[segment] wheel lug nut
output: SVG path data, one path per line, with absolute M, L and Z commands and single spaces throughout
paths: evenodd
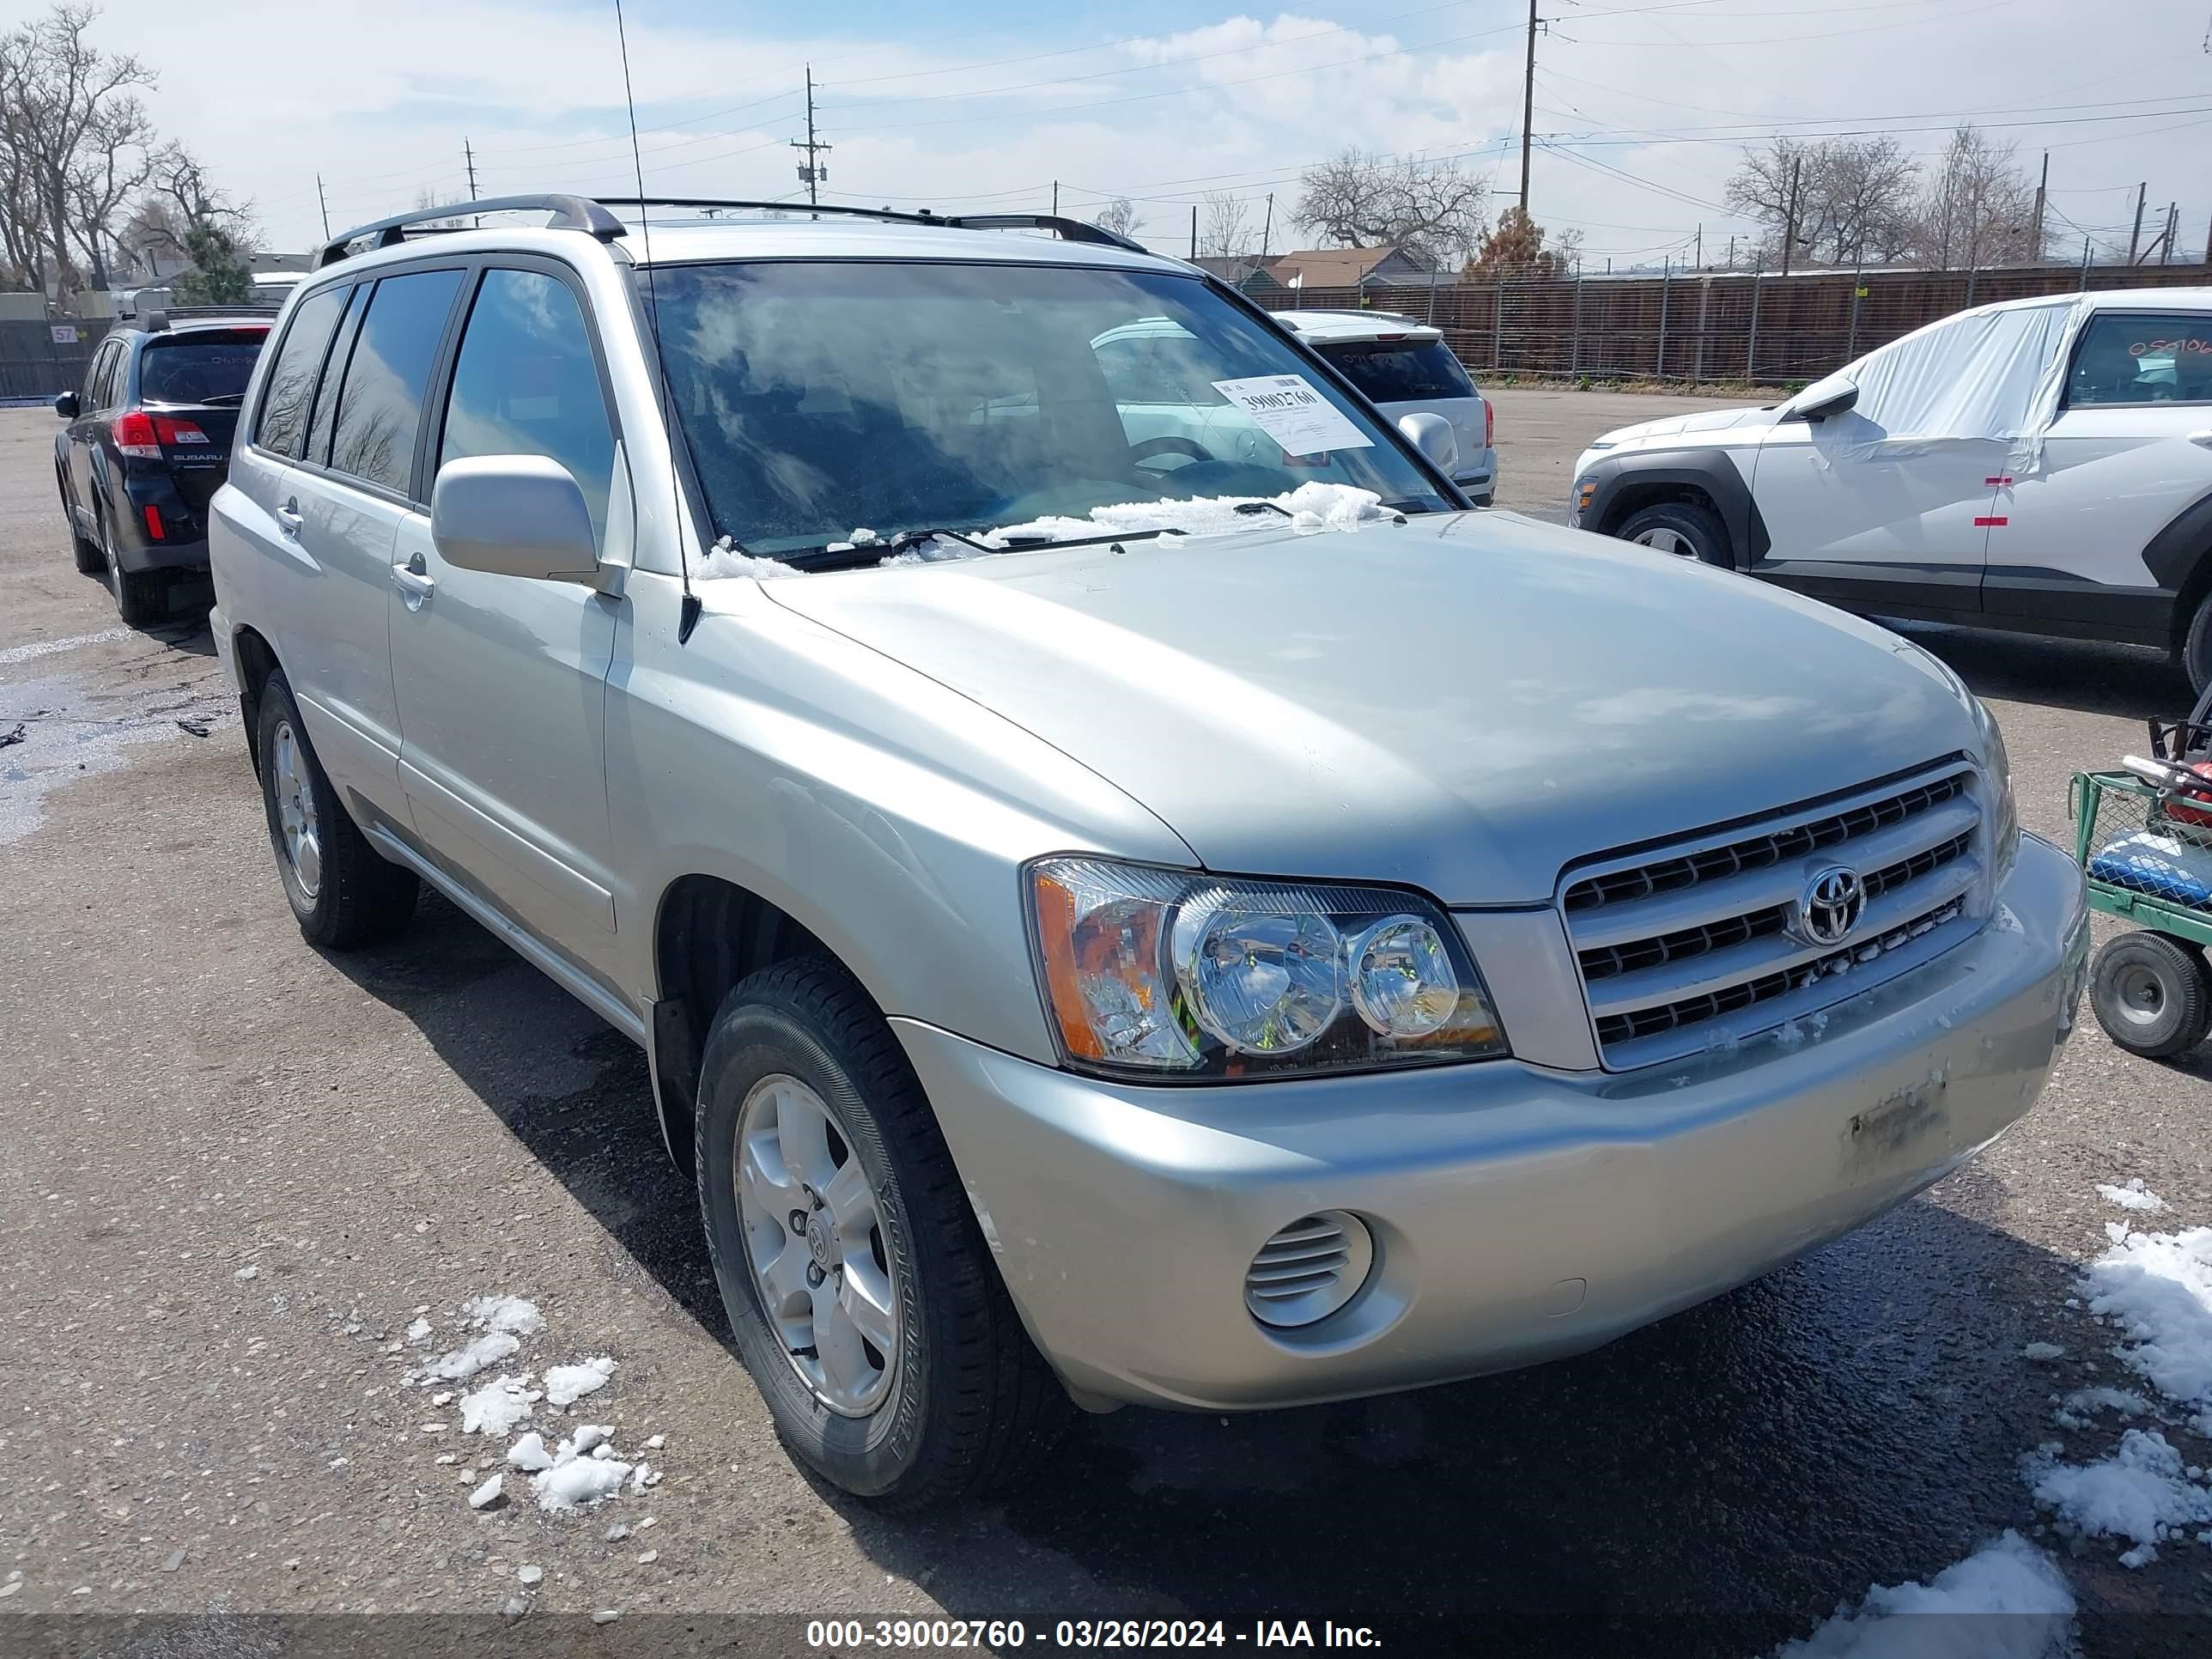
M 807 1212 L 802 1210 L 795 1209 L 790 1212 L 788 1219 L 791 1230 L 794 1234 L 802 1236 L 806 1232 L 808 1217 Z
M 806 1272 L 807 1282 L 811 1287 L 818 1287 L 824 1280 L 826 1274 L 818 1264 L 809 1263 Z

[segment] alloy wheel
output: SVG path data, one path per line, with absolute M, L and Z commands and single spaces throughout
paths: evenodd
M 307 771 L 308 762 L 290 722 L 280 721 L 274 730 L 270 760 L 272 784 L 287 876 L 311 906 L 319 893 L 322 862 L 319 819 Z

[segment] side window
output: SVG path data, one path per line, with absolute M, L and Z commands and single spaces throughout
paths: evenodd
M 472 456 L 514 454 L 547 457 L 560 463 L 577 479 L 602 542 L 613 465 L 614 437 L 584 316 L 573 292 L 564 283 L 538 271 L 493 269 L 486 272 L 472 307 L 457 358 L 443 430 L 439 465 Z
M 339 391 L 372 285 L 365 283 L 356 287 L 332 340 L 314 401 L 302 459 L 315 465 L 328 465 Z
M 2197 403 L 2212 401 L 2212 312 L 2175 313 L 2104 313 L 2093 317 L 2085 328 L 2069 376 L 2068 403 L 2072 407 L 2172 402 Z
M 117 348 L 112 341 L 102 344 L 94 356 L 88 366 L 82 398 L 83 411 L 89 413 L 103 409 L 102 394 L 106 383 L 107 372 Z
M 291 459 L 299 456 L 308 411 L 333 330 L 346 302 L 348 289 L 334 286 L 306 298 L 295 312 L 264 387 L 252 441 L 257 448 Z
M 347 365 L 337 407 L 330 465 L 333 470 L 403 494 L 409 489 L 425 389 L 463 272 L 456 270 L 412 272 L 385 279 L 376 283 Z

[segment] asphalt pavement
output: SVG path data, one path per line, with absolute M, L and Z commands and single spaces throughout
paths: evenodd
M 690 1192 L 659 1148 L 641 1054 L 450 907 L 434 901 L 399 945 L 343 959 L 305 946 L 279 893 L 240 728 L 199 621 L 124 631 L 100 581 L 73 571 L 51 472 L 52 416 L 0 412 L 0 1071 L 10 1091 L 0 1167 L 0 1613 L 579 1613 L 1077 1618 L 1130 1614 L 1373 1624 L 1398 1651 L 1571 1650 L 1558 1613 L 1601 1614 L 1609 1652 L 1764 1652 L 1881 1585 L 1925 1578 L 2009 1527 L 2055 1552 L 2079 1600 L 2087 1653 L 2200 1653 L 2212 1618 L 2212 1548 L 2182 1543 L 2140 1571 L 2044 1531 L 2019 1463 L 2040 1442 L 2099 1456 L 2117 1431 L 2056 1427 L 2054 1399 L 2086 1383 L 2124 1382 L 2106 1333 L 2066 1301 L 2116 1218 L 2095 1184 L 2140 1177 L 2168 1200 L 2160 1225 L 2212 1224 L 2212 1061 L 2140 1062 L 2086 1024 L 2033 1115 L 1971 1168 L 1789 1271 L 1570 1363 L 1410 1395 L 1236 1419 L 1129 1411 L 1085 1421 L 1043 1480 L 1015 1498 L 922 1522 L 886 1522 L 798 1474 L 730 1349 Z M 499 1455 L 408 1374 L 469 1337 L 462 1304 L 492 1292 L 528 1296 L 544 1315 L 514 1365 L 615 1360 L 606 1387 L 546 1427 L 610 1425 L 619 1457 L 649 1459 L 661 1480 L 582 1515 L 466 1502 Z M 2142 720 L 2179 709 L 2186 689 L 2154 653 L 1921 629 L 2003 720 L 2027 825 L 2063 836 L 2068 775 L 2140 746 Z M 1497 395 L 1503 505 L 1556 517 L 1576 450 L 1598 430 L 1704 401 L 1506 388 Z

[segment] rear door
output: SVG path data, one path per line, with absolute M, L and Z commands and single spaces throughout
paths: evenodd
M 2078 623 L 2098 635 L 2166 645 L 2171 598 L 2188 571 L 2186 558 L 2166 559 L 2152 549 L 2162 529 L 2212 492 L 2212 310 L 2099 310 L 2082 328 L 2069 363 L 2060 410 L 2045 434 L 2039 465 L 2004 484 L 1999 510 L 2007 522 L 1993 532 L 1984 596 L 1986 610 L 2051 623 Z
M 100 436 L 110 415 L 112 391 L 118 380 L 118 367 L 125 348 L 122 336 L 112 336 L 97 349 L 89 366 L 77 413 L 66 431 L 70 484 L 76 503 L 82 513 L 85 529 L 93 532 L 107 459 L 102 455 Z
M 400 772 L 418 838 L 538 936 L 583 963 L 602 963 L 615 924 L 605 763 L 605 692 L 620 599 L 580 584 L 522 579 L 451 566 L 437 552 L 427 514 L 416 509 L 400 521 L 387 592 L 393 672 L 404 737 Z M 426 483 L 441 465 L 465 458 L 501 455 L 545 456 L 564 465 L 583 489 L 604 555 L 611 532 L 628 550 L 628 489 L 617 485 L 617 428 L 603 360 L 580 283 L 557 262 L 502 258 L 477 277 L 438 412 L 428 418 Z
M 292 635 L 316 647 L 286 661 L 309 718 L 319 758 L 341 791 L 351 790 L 400 819 L 405 810 L 398 775 L 401 730 L 392 673 L 388 610 L 392 544 L 400 523 L 416 505 L 423 401 L 465 275 L 458 264 L 384 271 L 355 287 L 339 319 L 278 514 L 301 570 Z

